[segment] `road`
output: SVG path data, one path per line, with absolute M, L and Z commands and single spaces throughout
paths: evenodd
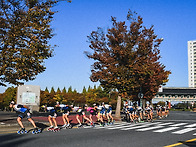
M 3 134 L 0 135 L 0 147 L 7 147 L 27 147 L 25 146 L 32 147 L 58 147 L 64 146 L 75 147 L 86 147 L 90 146 L 97 147 L 103 146 L 104 147 L 157 147 L 167 146 L 170 147 L 174 146 L 183 147 L 196 147 L 196 113 L 190 112 L 172 112 L 168 118 L 160 120 L 156 120 L 152 123 L 145 122 L 145 123 L 132 124 L 124 122 L 117 122 L 113 125 L 104 127 L 100 127 L 97 125 L 93 128 L 86 126 L 80 129 L 75 128 L 71 129 L 64 129 L 59 132 L 51 132 L 43 131 L 42 133 L 34 135 L 30 133 L 23 135 L 19 135 L 15 133 Z

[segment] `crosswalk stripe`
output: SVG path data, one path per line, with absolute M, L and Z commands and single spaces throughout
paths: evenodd
M 180 128 L 178 127 L 168 127 L 170 128 L 166 128 L 158 130 L 153 131 L 153 132 L 157 132 L 160 133 L 169 131 Z
M 139 123 L 135 124 L 132 124 L 120 126 L 114 127 L 116 126 L 108 128 L 106 126 L 106 129 L 118 129 L 130 127 L 137 126 L 145 124 L 148 124 L 146 123 Z
M 137 126 L 128 128 L 120 129 L 123 130 L 129 130 L 141 128 L 146 127 L 152 125 L 150 124 L 145 124 L 147 125 Z
M 136 130 L 137 131 L 146 131 L 160 128 L 164 127 L 165 126 L 157 125 L 159 126 L 149 127 L 145 128 Z
M 195 127 L 196 125 L 196 123 L 188 125 L 184 126 L 186 127 Z
M 155 123 L 145 123 L 144 125 L 134 126 L 129 128 L 119 129 L 122 130 L 129 130 L 141 128 L 147 127 L 151 125 L 161 124 L 161 122 L 157 122 Z
M 173 124 L 173 122 L 169 122 L 169 123 L 158 124 L 164 126 L 165 125 L 169 125 Z
M 174 127 L 186 125 L 188 123 L 180 123 L 171 125 L 170 126 Z
M 122 126 L 110 128 L 106 128 L 109 129 L 118 129 L 125 128 L 133 126 L 134 125 L 128 125 L 126 126 Z
M 171 133 L 175 134 L 182 134 L 195 130 L 196 128 L 186 128 L 181 130 L 173 132 Z

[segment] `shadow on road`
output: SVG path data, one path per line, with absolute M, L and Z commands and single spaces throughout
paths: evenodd
M 179 141 L 179 143 L 183 143 L 182 144 L 187 146 L 188 147 L 196 147 L 196 141 L 190 142 Z
M 16 147 L 20 146 L 20 145 L 28 142 L 32 140 L 35 140 L 36 138 L 37 137 L 25 138 L 24 139 L 25 134 L 20 135 L 18 134 L 9 134 L 5 135 L 1 135 L 0 138 L 0 146 L 3 147 Z

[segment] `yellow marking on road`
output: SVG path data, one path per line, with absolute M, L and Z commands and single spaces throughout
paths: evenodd
M 188 143 L 195 141 L 196 141 L 196 138 L 192 139 L 185 141 L 181 143 L 176 143 L 171 145 L 165 146 L 163 147 L 173 147 L 177 146 Z
M 10 132 L 0 132 L 0 134 L 5 134 L 16 133 L 18 131 L 14 131 Z

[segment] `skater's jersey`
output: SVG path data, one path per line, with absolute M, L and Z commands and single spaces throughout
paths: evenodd
M 166 107 L 164 105 L 162 108 L 162 111 L 165 111 L 166 109 Z
M 134 112 L 134 108 L 132 106 L 128 106 L 127 110 L 129 113 L 133 113 Z
M 101 115 L 102 114 L 105 114 L 106 109 L 105 106 L 99 106 L 100 110 Z
M 23 106 L 24 105 L 17 104 L 13 106 L 13 107 L 16 112 L 25 113 L 28 109 Z
M 87 110 L 80 108 L 82 107 L 75 107 L 74 106 L 73 111 L 77 113 L 77 115 L 85 115 L 85 111 Z
M 146 110 L 144 111 L 149 112 L 153 110 L 152 106 L 149 106 L 144 109 Z
M 71 111 L 71 107 L 67 106 L 69 105 L 60 104 L 59 106 L 61 110 L 63 110 L 64 113 L 70 112 Z
M 112 108 L 111 105 L 106 104 L 105 106 L 106 110 L 106 113 L 111 113 L 112 112 Z
M 162 110 L 161 106 L 157 106 L 156 109 L 157 111 L 161 111 Z
M 140 107 L 137 107 L 137 111 L 140 112 L 143 110 L 142 107 L 138 106 Z
M 49 112 L 55 112 L 56 111 L 54 107 L 48 107 L 45 109 Z
M 97 115 L 98 112 L 96 111 L 99 109 L 95 108 L 89 107 L 88 106 L 87 111 L 89 111 L 91 115 Z

